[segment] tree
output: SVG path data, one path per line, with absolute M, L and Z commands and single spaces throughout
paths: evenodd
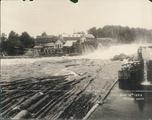
M 26 48 L 32 48 L 34 45 L 34 38 L 31 37 L 27 32 L 23 32 L 19 38 L 20 38 L 20 41 L 23 47 Z
M 51 38 L 53 42 L 55 42 L 59 39 L 58 38 L 57 36 L 52 36 L 52 38 Z
M 43 36 L 47 36 L 46 32 L 44 32 L 40 35 Z
M 92 34 L 96 39 L 98 36 L 98 35 L 96 27 L 93 27 L 89 29 L 88 32 L 90 34 Z
M 97 31 L 97 37 L 100 38 L 105 37 L 104 32 L 102 28 L 98 28 Z
M 2 55 L 6 50 L 6 39 L 7 41 L 6 34 L 4 33 L 2 33 L 0 39 L 1 40 L 0 43 L 0 51 Z
M 7 45 L 6 50 L 6 51 L 8 55 L 16 55 L 23 54 L 24 50 L 19 38 L 19 35 L 13 31 L 12 30 L 9 34 L 8 39 L 6 43 L 6 47 Z
M 99 38 L 108 37 L 113 38 L 113 39 L 118 41 L 120 43 L 131 43 L 136 41 L 137 42 L 152 42 L 152 31 L 150 30 L 145 29 L 141 28 L 134 28 L 124 27 L 116 25 L 115 26 L 113 25 L 107 25 L 102 28 L 101 28 L 96 29 L 96 27 L 93 27 L 88 30 L 89 35 L 90 34 L 93 34 L 96 38 L 99 37 Z

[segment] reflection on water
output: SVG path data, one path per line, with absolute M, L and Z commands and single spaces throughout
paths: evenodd
M 120 89 L 122 93 L 126 91 L 128 91 L 128 93 L 132 95 L 133 96 L 131 96 L 138 105 L 139 109 L 139 110 L 143 111 L 145 106 L 145 104 L 152 105 L 152 86 L 148 85 L 141 85 L 143 84 L 139 85 L 136 85 L 136 87 L 133 87 L 128 84 L 126 88 L 126 84 L 125 87 L 121 84 L 119 82 L 119 89 Z
M 137 86 L 134 88 L 128 88 L 130 87 L 129 85 L 126 87 L 120 86 L 120 84 L 118 83 L 111 92 L 112 93 L 108 96 L 107 100 L 103 106 L 99 106 L 95 112 L 94 112 L 90 118 L 90 120 L 101 120 L 99 119 L 106 120 L 152 120 L 152 86 Z

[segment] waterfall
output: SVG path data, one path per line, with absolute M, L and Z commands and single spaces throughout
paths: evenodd
M 146 48 L 146 47 L 142 49 L 142 53 L 143 59 L 144 69 L 143 67 L 144 71 L 144 81 L 140 84 L 145 85 L 151 85 L 150 80 L 149 82 L 147 77 L 148 75 L 147 71 L 148 73 L 147 63 L 151 58 L 152 57 L 151 54 L 151 48 Z
M 144 60 L 144 81 L 140 84 L 145 85 L 150 85 L 152 84 L 148 81 L 147 76 L 147 70 L 148 72 L 147 66 L 147 62 L 148 61 Z

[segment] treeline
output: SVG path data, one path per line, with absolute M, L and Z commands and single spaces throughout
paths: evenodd
M 90 34 L 92 34 L 96 37 L 94 38 L 99 38 L 108 37 L 112 38 L 118 42 L 119 43 L 125 43 L 140 42 L 152 42 L 152 30 L 149 30 L 141 28 L 132 28 L 119 26 L 107 25 L 102 28 L 99 28 L 93 27 L 88 30 L 89 35 Z
M 3 33 L 1 36 L 0 49 L 1 47 L 1 53 L 7 55 L 20 55 L 24 54 L 25 50 L 28 48 L 32 48 L 34 45 L 34 38 L 30 36 L 27 32 L 24 32 L 20 35 L 13 31 L 11 31 L 8 36 L 7 38 L 6 35 Z

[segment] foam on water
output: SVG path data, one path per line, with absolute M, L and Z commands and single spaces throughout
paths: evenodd
M 125 44 L 121 45 L 116 45 L 108 47 L 100 47 L 95 51 L 94 52 L 83 55 L 82 58 L 95 59 L 110 59 L 114 57 L 116 55 L 118 55 L 122 53 L 128 55 L 132 55 L 137 53 L 137 49 L 142 45 L 140 44 Z
M 146 48 L 142 50 L 142 53 L 145 60 L 152 60 L 152 48 Z
M 31 58 L 27 58 L 23 59 L 25 58 L 19 59 L 21 58 L 11 59 L 2 59 L 1 61 L 1 65 L 8 65 L 23 64 L 27 64 L 32 63 L 36 61 L 46 60 L 47 61 L 52 60 L 50 61 L 54 60 L 56 61 L 66 59 L 100 59 L 107 60 L 112 58 L 116 55 L 118 55 L 122 53 L 128 55 L 132 55 L 137 53 L 137 49 L 141 46 L 143 46 L 143 44 L 123 44 L 119 45 L 115 45 L 108 47 L 104 47 L 102 46 L 98 47 L 98 49 L 93 52 L 89 52 L 83 55 L 79 56 L 68 57 L 68 56 L 57 57 L 53 57 Z M 152 56 L 152 52 L 148 52 L 148 55 L 145 56 Z
M 146 85 L 144 86 L 152 85 L 149 81 L 145 80 L 147 81 L 142 82 L 141 85 Z

